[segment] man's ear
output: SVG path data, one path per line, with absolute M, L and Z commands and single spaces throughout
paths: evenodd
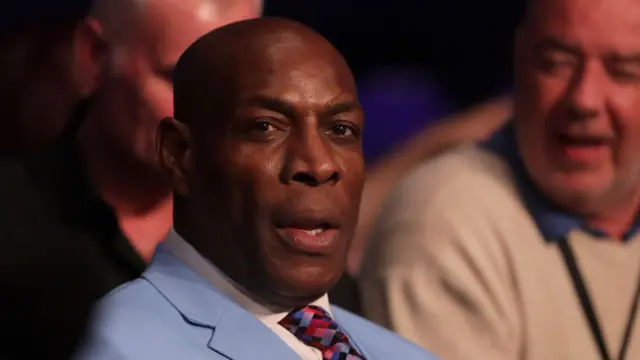
M 190 133 L 188 127 L 184 124 L 171 117 L 167 117 L 162 120 L 158 128 L 157 141 L 157 149 L 161 166 L 169 175 L 173 185 L 178 194 L 183 196 L 187 196 L 189 192 L 189 184 L 188 177 L 191 164 Z
M 103 27 L 97 19 L 91 17 L 87 17 L 77 26 L 73 35 L 72 49 L 73 58 L 72 62 L 78 88 L 79 88 L 81 95 L 86 96 L 94 92 L 101 85 L 108 74 L 110 66 L 109 62 L 111 50 L 109 44 L 106 40 Z

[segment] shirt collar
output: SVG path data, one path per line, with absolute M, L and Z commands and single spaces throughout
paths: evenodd
M 607 237 L 606 233 L 600 230 L 588 227 L 583 219 L 560 208 L 556 205 L 533 183 L 523 162 L 516 142 L 513 121 L 511 121 L 484 143 L 483 147 L 504 158 L 514 173 L 517 185 L 524 202 L 541 233 L 547 241 L 557 241 L 567 236 L 572 230 L 581 229 L 599 237 Z M 640 230 L 640 215 L 624 237 L 623 240 L 628 240 Z
M 207 281 L 231 300 L 235 302 L 246 310 L 253 314 L 256 318 L 268 326 L 272 326 L 276 324 L 286 316 L 292 309 L 284 310 L 286 311 L 272 309 L 255 301 L 247 295 L 247 291 L 233 281 L 228 277 L 212 263 L 202 255 L 172 228 L 163 243 L 168 250 L 182 262 Z M 310 304 L 318 306 L 324 309 L 332 316 L 328 296 L 329 295 L 325 294 Z

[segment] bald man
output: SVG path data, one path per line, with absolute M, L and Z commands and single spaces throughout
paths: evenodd
M 213 31 L 193 44 L 181 58 L 174 73 L 176 119 L 167 119 L 160 127 L 161 160 L 171 176 L 176 191 L 175 226 L 142 277 L 111 292 L 98 307 L 93 330 L 80 359 L 220 359 L 251 360 L 255 359 L 292 360 L 384 359 L 429 360 L 431 355 L 403 339 L 329 303 L 327 293 L 344 271 L 348 249 L 355 232 L 364 177 L 364 162 L 361 139 L 363 119 L 352 74 L 342 56 L 320 35 L 298 23 L 276 18 L 265 18 L 234 23 Z
M 0 323 L 10 331 L 11 337 L 2 337 L 1 352 L 16 350 L 22 358 L 68 358 L 83 331 L 89 308 L 95 300 L 113 288 L 140 275 L 155 249 L 171 227 L 172 196 L 169 180 L 160 169 L 155 150 L 157 126 L 161 118 L 173 114 L 171 73 L 178 57 L 195 40 L 212 29 L 231 22 L 259 16 L 261 3 L 254 0 L 96 0 L 90 14 L 74 28 L 72 48 L 75 80 L 79 88 L 94 95 L 79 107 L 59 140 L 50 148 L 26 161 L 0 166 L 1 190 L 0 293 L 13 295 L 0 298 Z M 37 338 L 43 346 L 21 346 Z
M 156 154 L 156 131 L 159 120 L 173 114 L 171 73 L 178 58 L 188 45 L 211 29 L 235 21 L 258 16 L 260 12 L 259 2 L 255 0 L 230 1 L 208 0 L 101 0 L 96 2 L 92 14 L 85 24 L 86 40 L 79 52 L 77 64 L 81 81 L 91 87 L 99 87 L 100 93 L 89 112 L 78 137 L 78 146 L 84 157 L 88 177 L 101 194 L 103 200 L 111 206 L 123 232 L 135 252 L 148 261 L 156 245 L 165 235 L 171 224 L 171 192 L 167 180 L 159 169 Z M 103 43 L 109 45 L 106 50 L 99 48 Z

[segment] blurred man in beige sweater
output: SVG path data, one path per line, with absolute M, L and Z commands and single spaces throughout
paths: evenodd
M 361 272 L 366 315 L 451 360 L 487 359 L 559 360 L 640 359 L 640 330 L 635 320 L 640 269 L 640 222 L 638 217 L 640 201 L 640 3 L 636 0 L 531 0 L 526 17 L 518 31 L 516 46 L 516 89 L 513 122 L 483 145 L 460 148 L 422 165 L 402 182 L 383 209 Z

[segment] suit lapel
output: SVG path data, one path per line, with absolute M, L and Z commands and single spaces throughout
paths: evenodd
M 331 306 L 334 319 L 340 328 L 347 336 L 352 346 L 356 348 L 360 354 L 364 356 L 365 359 L 370 360 L 375 360 L 376 358 L 373 354 L 367 351 L 364 345 L 365 341 L 361 341 L 356 335 L 356 333 L 351 326 L 350 322 L 346 321 L 346 317 L 341 316 L 344 310 L 335 306 Z
M 235 360 L 249 360 L 262 359 L 285 360 L 299 360 L 299 358 L 289 346 L 269 328 L 259 321 L 248 312 L 234 304 L 230 303 L 225 309 L 216 325 L 213 335 L 209 343 L 209 347 L 219 353 Z
M 232 360 L 248 360 L 263 359 L 286 360 L 300 360 L 294 351 L 272 331 L 247 311 L 227 298 L 176 258 L 166 249 L 160 245 L 149 268 L 143 275 L 183 316 L 189 325 L 210 328 L 213 333 L 208 343 L 202 345 Z

